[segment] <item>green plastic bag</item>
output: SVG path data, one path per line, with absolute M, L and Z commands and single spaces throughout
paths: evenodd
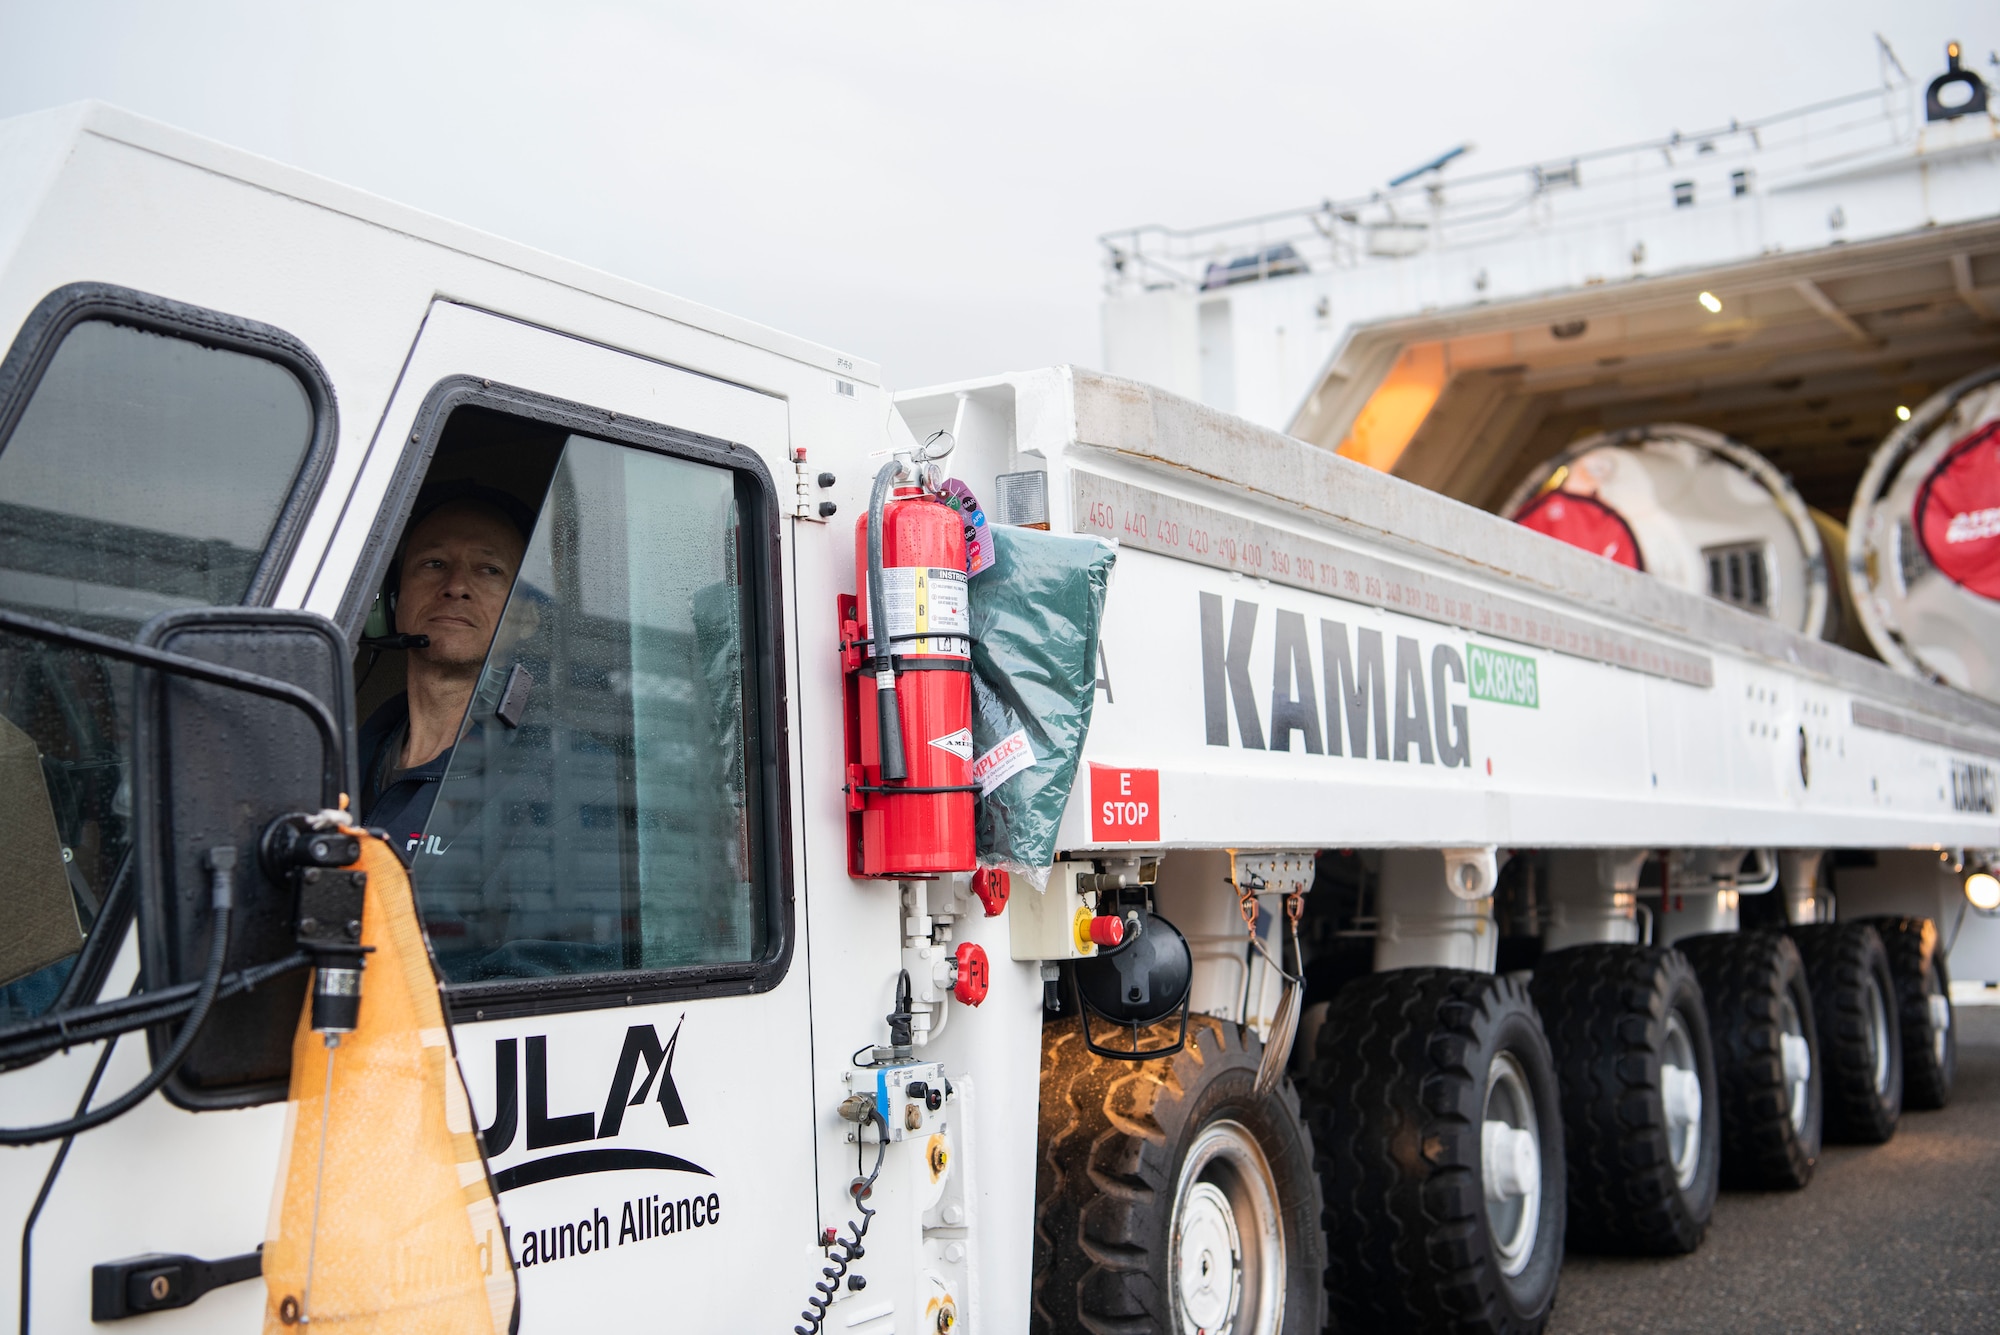
M 974 782 L 983 787 L 976 803 L 977 852 L 981 863 L 1025 875 L 1039 888 L 1053 862 L 1059 827 L 1078 768 L 1090 722 L 1098 672 L 1098 629 L 1116 548 L 1103 540 L 997 525 L 991 528 L 996 563 L 971 581 L 969 595 L 973 674 Z

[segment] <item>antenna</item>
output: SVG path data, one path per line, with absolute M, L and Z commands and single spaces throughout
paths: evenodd
M 1438 171 L 1455 159 L 1472 151 L 1475 147 L 1474 143 L 1468 142 L 1451 149 L 1429 161 L 1397 176 L 1388 182 L 1388 188 L 1393 189 L 1401 186 L 1427 173 Z
M 1892 66 L 1906 83 L 1911 77 L 1900 61 L 1889 42 L 1880 32 L 1875 32 L 1874 37 L 1878 47 L 1878 61 L 1885 86 L 1889 86 L 1888 69 Z

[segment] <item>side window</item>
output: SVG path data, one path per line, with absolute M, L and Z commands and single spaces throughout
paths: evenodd
M 67 332 L 0 453 L 0 602 L 92 629 L 128 636 L 156 613 L 173 609 L 244 601 L 313 436 L 314 414 L 305 388 L 291 370 L 258 357 L 100 320 L 86 320 Z
M 289 516 L 299 513 L 331 429 L 329 401 L 309 353 L 281 333 L 126 293 L 80 303 L 73 288 L 43 303 L 0 369 L 0 473 L 0 605 L 39 617 L 125 638 L 163 610 L 260 601 Z M 54 830 L 38 813 L 25 838 L 56 841 L 49 855 L 68 884 L 68 905 L 41 889 L 30 915 L 37 925 L 34 948 L 0 952 L 0 1022 L 39 1013 L 64 987 L 81 941 L 119 877 L 131 847 L 128 756 L 132 669 L 80 651 L 0 635 L 0 735 L 24 765 L 39 766 Z
M 760 631 L 769 595 L 753 555 L 768 513 L 757 477 L 737 469 L 573 433 L 567 437 L 422 838 L 412 853 L 418 898 L 441 970 L 451 983 L 476 985 L 710 966 L 741 974 L 778 954 L 778 872 L 766 847 L 773 775 L 759 657 L 774 652 Z

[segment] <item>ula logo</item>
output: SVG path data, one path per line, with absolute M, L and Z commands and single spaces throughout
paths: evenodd
M 663 1045 L 653 1024 L 630 1025 L 600 1111 L 551 1111 L 546 1035 L 526 1037 L 524 1091 L 516 1038 L 498 1039 L 495 1045 L 495 1111 L 492 1123 L 478 1132 L 488 1158 L 506 1153 L 525 1130 L 525 1150 L 533 1151 L 620 1137 L 629 1109 L 656 1102 L 668 1128 L 688 1125 L 689 1118 L 673 1076 L 673 1061 L 684 1014 Z M 708 1174 L 708 1170 L 676 1156 L 646 1150 L 607 1148 L 576 1151 L 533 1159 L 493 1174 L 497 1191 L 582 1173 L 647 1168 Z

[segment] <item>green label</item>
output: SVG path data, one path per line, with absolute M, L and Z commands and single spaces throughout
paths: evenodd
M 1496 650 L 1475 644 L 1467 644 L 1468 689 L 1472 698 L 1531 708 L 1539 707 L 1539 689 L 1537 661 L 1530 657 Z

